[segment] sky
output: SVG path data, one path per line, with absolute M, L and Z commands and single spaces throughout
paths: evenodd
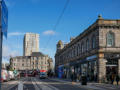
M 95 22 L 98 17 L 100 13 L 104 19 L 120 19 L 120 0 L 69 0 L 69 3 L 58 25 L 54 31 L 54 27 L 62 11 L 67 0 L 5 0 L 5 1 L 7 5 L 9 14 L 8 17 L 8 37 L 3 39 L 3 62 L 9 62 L 9 57 L 12 56 L 22 56 L 23 54 L 23 37 L 25 33 L 29 32 L 36 33 L 40 34 L 40 51 L 45 54 L 47 54 L 54 59 L 55 54 L 56 50 L 56 45 L 59 40 L 61 40 L 65 43 L 70 41 L 70 37 L 75 37 L 79 35 L 81 33 L 89 26 L 93 23 Z

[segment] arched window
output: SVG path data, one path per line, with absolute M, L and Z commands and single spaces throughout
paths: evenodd
M 107 46 L 113 46 L 114 44 L 114 40 L 115 42 L 114 37 L 114 33 L 112 32 L 108 32 L 107 35 Z
M 96 38 L 94 34 L 92 37 L 92 48 L 95 48 L 96 47 L 95 43 L 96 45 Z
M 89 39 L 87 39 L 86 42 L 86 49 L 88 52 L 89 46 Z

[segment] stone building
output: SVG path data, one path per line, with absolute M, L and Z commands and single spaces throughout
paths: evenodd
M 117 20 L 105 19 L 104 19 L 100 16 L 98 16 L 98 19 L 90 26 L 79 35 L 75 38 L 71 40 L 68 44 L 64 46 L 63 42 L 60 40 L 57 44 L 57 51 L 55 55 L 55 70 L 59 77 L 63 77 L 70 78 L 70 75 L 73 74 L 86 75 L 89 81 L 107 82 L 111 76 L 114 76 L 119 75 L 120 77 L 120 20 L 116 19 Z
M 24 36 L 23 45 L 23 56 L 30 56 L 32 52 L 39 52 L 39 34 L 30 33 L 26 33 Z
M 51 69 L 51 66 L 53 66 L 53 62 L 51 58 L 46 55 L 45 55 L 40 52 L 34 52 L 30 55 L 32 56 L 20 56 L 12 57 L 10 60 L 10 64 L 11 68 L 15 69 L 16 70 L 21 71 L 24 70 L 22 71 L 27 70 L 46 70 L 47 71 Z

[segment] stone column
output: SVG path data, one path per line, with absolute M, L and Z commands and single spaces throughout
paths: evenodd
M 118 74 L 120 77 L 120 59 L 118 59 Z
M 98 62 L 98 82 L 100 83 L 105 82 L 106 78 L 106 59 L 100 59 L 99 57 Z

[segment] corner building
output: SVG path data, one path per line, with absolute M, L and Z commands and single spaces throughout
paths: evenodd
M 119 75 L 120 77 L 120 20 L 103 19 L 101 16 L 98 16 L 98 19 L 82 33 L 78 36 L 69 42 L 68 44 L 64 45 L 62 41 L 60 40 L 57 44 L 57 50 L 55 56 L 55 70 L 57 74 L 60 78 L 62 77 L 66 78 L 70 78 L 70 77 L 73 72 L 74 76 L 76 74 L 82 76 L 82 75 L 86 75 L 89 81 L 96 81 L 101 83 L 102 82 L 107 82 L 109 81 L 111 76 L 114 76 Z

